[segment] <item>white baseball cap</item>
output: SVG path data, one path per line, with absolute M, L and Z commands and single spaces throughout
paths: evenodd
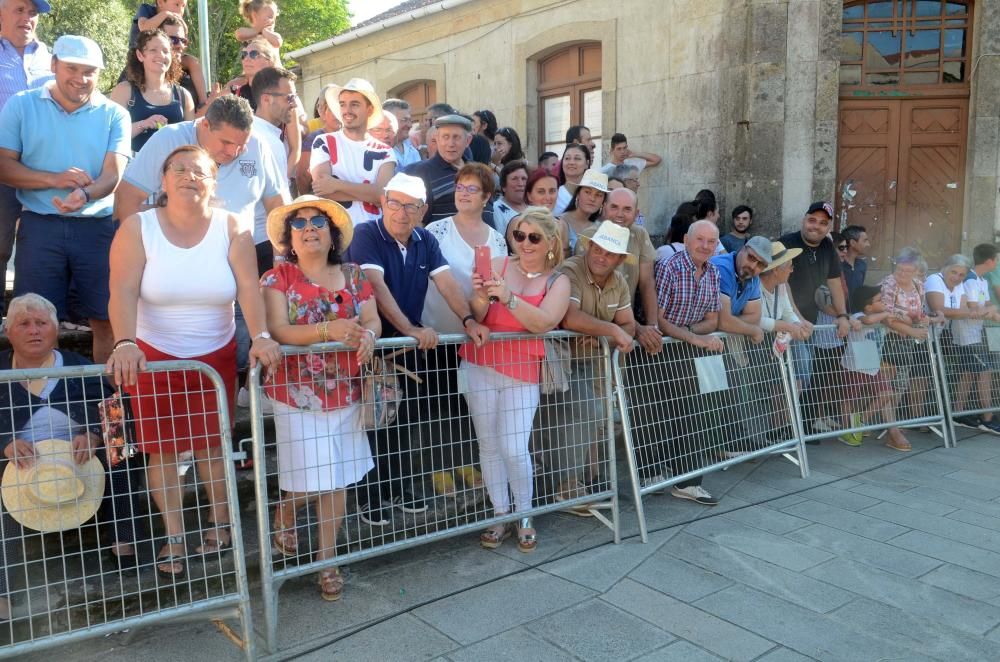
M 56 40 L 52 53 L 59 61 L 63 62 L 95 67 L 101 69 L 105 66 L 102 52 L 98 44 L 87 37 L 74 35 L 63 35 Z
M 420 199 L 421 203 L 426 203 L 427 195 L 426 187 L 424 182 L 421 178 L 403 173 L 396 173 L 389 181 L 384 188 L 385 192 L 395 191 L 416 199 Z

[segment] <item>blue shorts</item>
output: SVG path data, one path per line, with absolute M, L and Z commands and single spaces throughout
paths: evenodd
M 109 251 L 116 227 L 111 216 L 91 218 L 43 215 L 23 210 L 16 235 L 14 296 L 33 293 L 43 296 L 55 306 L 60 319 L 67 319 L 67 295 L 71 286 L 75 287 L 79 313 L 86 319 L 107 320 L 109 292 Z

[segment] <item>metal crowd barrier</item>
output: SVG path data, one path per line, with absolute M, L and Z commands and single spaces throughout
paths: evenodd
M 996 434 L 1000 428 L 993 429 L 982 419 L 982 415 L 991 415 L 993 420 L 1000 421 L 1000 341 L 1000 324 L 993 322 L 963 322 L 953 322 L 938 338 L 937 364 L 943 385 L 943 402 L 952 436 L 952 445 L 957 444 L 953 429 L 956 425 Z
M 792 342 L 790 372 L 795 387 L 793 394 L 805 443 L 836 437 L 849 446 L 861 446 L 872 433 L 879 433 L 878 440 L 889 432 L 891 440 L 901 429 L 926 427 L 943 438 L 946 447 L 953 443 L 939 365 L 939 342 L 932 328 L 926 339 L 913 339 L 890 331 L 882 325 L 864 327 L 842 339 L 837 337 L 835 325 L 817 325 L 810 339 L 804 342 Z
M 785 353 L 777 354 L 772 350 L 774 335 L 766 335 L 763 342 L 755 345 L 746 337 L 716 334 L 726 345 L 723 353 L 714 353 L 671 338 L 664 338 L 661 351 L 651 355 L 636 344 L 630 354 L 615 350 L 612 360 L 633 491 L 642 540 L 648 540 L 642 497 L 730 466 L 778 453 L 797 463 L 804 478 L 808 475 L 808 461 L 797 427 Z
M 255 657 L 245 560 L 231 450 L 228 399 L 223 381 L 212 368 L 192 360 L 151 363 L 138 393 L 115 401 L 100 365 L 0 371 L 0 435 L 24 441 L 32 465 L 19 471 L 13 462 L 4 461 L 2 532 L 0 547 L 0 597 L 10 600 L 11 619 L 0 623 L 0 659 L 176 619 L 211 618 L 237 642 L 241 637 L 218 619 L 239 618 L 242 643 L 247 660 Z M 164 506 L 172 521 L 182 521 L 184 540 L 184 577 L 165 577 L 158 574 L 156 558 L 166 540 L 164 520 L 148 489 L 147 471 L 155 484 L 184 486 L 183 497 L 166 499 Z M 209 426 L 207 434 L 221 445 L 216 461 L 210 464 L 186 454 L 154 461 L 128 453 L 136 435 L 148 441 L 154 434 L 167 443 L 195 439 L 199 426 Z M 231 505 L 231 551 L 198 549 L 205 539 L 219 533 L 212 521 L 223 522 L 223 510 L 211 508 L 208 494 Z M 74 459 L 70 444 L 99 448 L 95 460 Z M 130 543 L 135 552 L 134 563 L 117 561 L 111 549 Z M 44 377 L 55 390 L 29 399 L 28 387 Z M 105 435 L 123 457 L 110 470 Z M 185 475 L 192 464 L 200 465 L 199 476 L 185 485 Z
M 420 351 L 411 337 L 377 341 L 374 366 L 394 364 L 401 369 L 387 376 L 379 369 L 353 376 L 346 360 L 354 352 L 337 343 L 283 348 L 286 359 L 281 368 L 262 382 L 260 369 L 250 371 L 251 411 L 266 645 L 273 652 L 278 646 L 278 593 L 285 580 L 455 536 L 481 532 L 486 527 L 561 510 L 599 519 L 619 538 L 609 346 L 602 340 L 559 331 L 539 336 L 495 334 L 488 348 L 506 358 L 509 375 L 527 379 L 536 363 L 524 354 L 546 352 L 553 379 L 541 385 L 512 380 L 459 359 L 459 348 L 469 340 L 463 335 L 443 335 L 436 350 Z M 518 545 L 516 531 L 505 545 Z M 381 407 L 369 402 L 377 394 Z

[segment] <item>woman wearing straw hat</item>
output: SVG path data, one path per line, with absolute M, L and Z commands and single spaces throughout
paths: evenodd
M 576 250 L 577 237 L 589 229 L 596 226 L 608 191 L 608 176 L 600 171 L 591 169 L 584 173 L 578 185 L 567 183 L 566 185 L 572 192 L 572 197 L 565 211 L 560 218 L 566 224 L 568 231 L 564 248 L 564 258 L 574 254 Z
M 76 528 L 92 517 L 104 500 L 103 516 L 114 523 L 114 541 L 109 550 L 120 568 L 135 566 L 135 537 L 128 466 L 125 462 L 110 470 L 110 481 L 106 481 L 98 402 L 112 390 L 99 376 L 81 378 L 40 378 L 4 384 L 0 391 L 0 447 L 7 464 L 3 473 L 2 496 L 4 509 L 0 553 L 0 620 L 10 619 L 7 579 L 22 546 L 23 528 L 45 532 Z M 0 353 L 0 370 L 66 367 L 89 364 L 85 357 L 57 348 L 58 324 L 55 307 L 40 295 L 28 294 L 12 299 L 4 325 L 12 349 Z M 110 485 L 109 495 L 105 495 L 105 485 Z
M 276 370 L 268 390 L 273 402 L 280 488 L 286 493 L 276 508 L 273 541 L 277 552 L 289 558 L 300 554 L 296 515 L 299 508 L 315 501 L 319 532 L 319 548 L 314 556 L 318 562 L 336 557 L 336 536 L 346 511 L 345 489 L 363 478 L 374 466 L 367 438 L 361 423 L 357 385 L 360 364 L 370 362 L 381 328 L 372 287 L 357 264 L 343 264 L 341 255 L 353 238 L 353 222 L 345 209 L 338 204 L 309 194 L 268 213 L 267 236 L 286 259 L 261 278 L 269 327 L 279 342 L 289 345 L 308 345 L 324 342 L 341 342 L 353 351 L 292 355 Z M 333 601 L 340 598 L 344 582 L 337 567 L 323 569 L 318 576 L 322 599 Z
M 216 164 L 204 149 L 189 144 L 172 151 L 163 163 L 160 205 L 124 219 L 111 247 L 111 293 L 109 311 L 116 342 L 107 366 L 117 383 L 131 392 L 140 449 L 150 456 L 147 472 L 148 487 L 164 521 L 168 540 L 158 553 L 158 573 L 167 578 L 183 578 L 185 571 L 186 546 L 183 513 L 183 488 L 177 469 L 180 454 L 193 451 L 198 477 L 204 482 L 209 501 L 208 528 L 196 553 L 216 555 L 231 549 L 230 517 L 225 482 L 226 469 L 221 443 L 218 412 L 226 403 L 217 401 L 213 385 L 198 371 L 143 372 L 147 361 L 192 360 L 207 364 L 220 374 L 230 397 L 236 392 L 236 355 L 234 299 L 238 300 L 253 338 L 249 352 L 251 367 L 258 361 L 267 368 L 280 362 L 280 349 L 266 331 L 264 308 L 257 281 L 256 253 L 250 232 L 240 230 L 237 216 L 210 206 L 215 190 Z

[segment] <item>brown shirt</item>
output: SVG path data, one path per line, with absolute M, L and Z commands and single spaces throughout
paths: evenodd
M 612 322 L 617 311 L 630 308 L 632 298 L 625 278 L 619 271 L 615 271 L 602 289 L 593 281 L 584 256 L 574 256 L 564 261 L 558 270 L 567 275 L 570 283 L 570 300 L 578 304 L 582 312 L 605 322 Z
M 618 271 L 625 276 L 629 289 L 630 297 L 634 297 L 638 287 L 640 265 L 644 263 L 653 264 L 656 260 L 656 252 L 649 235 L 645 228 L 634 224 L 629 228 L 630 236 L 627 250 L 637 259 L 629 258 L 619 266 Z M 576 245 L 576 255 L 583 255 L 589 242 L 582 242 L 578 241 Z M 600 224 L 596 224 L 584 231 L 581 236 L 593 237 Z

